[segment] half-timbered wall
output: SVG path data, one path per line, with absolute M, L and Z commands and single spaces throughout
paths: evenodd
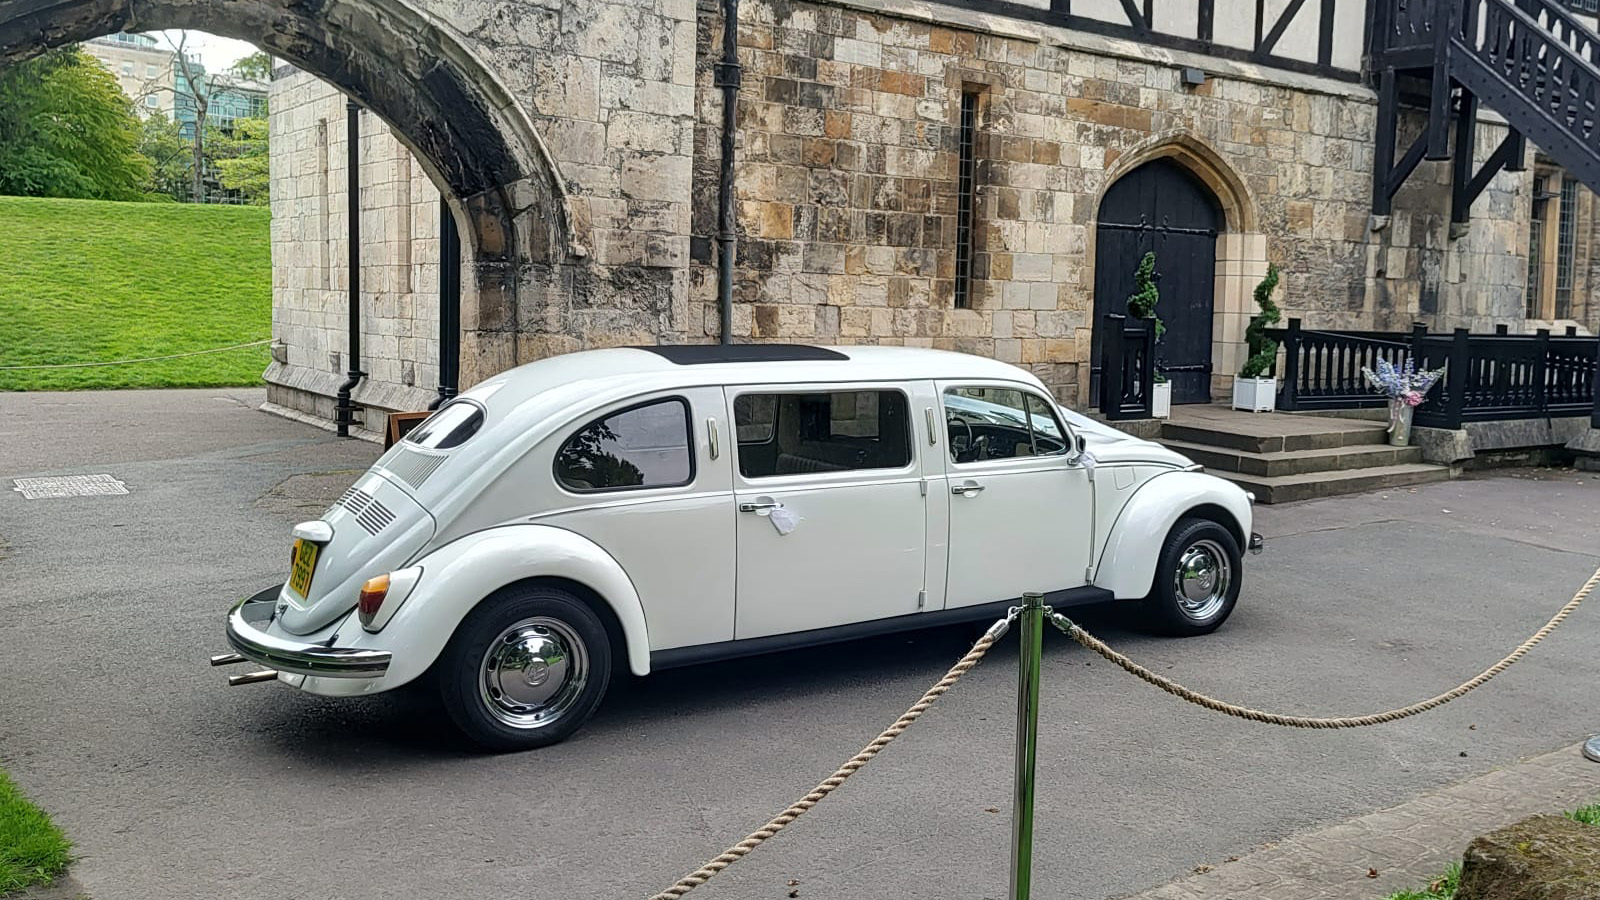
M 1360 78 L 1371 0 L 945 0 L 947 5 L 1111 36 L 1129 38 L 1157 46 L 1351 80 Z M 860 5 L 882 6 L 869 0 Z

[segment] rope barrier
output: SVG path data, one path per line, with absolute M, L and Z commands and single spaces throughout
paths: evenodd
M 1050 621 L 1073 640 L 1140 679 L 1179 698 L 1215 712 L 1260 723 L 1311 729 L 1336 729 L 1369 726 L 1397 721 L 1436 708 L 1468 694 L 1517 662 L 1564 623 L 1600 584 L 1599 568 L 1571 599 L 1542 627 L 1500 661 L 1454 689 L 1415 704 L 1368 715 L 1341 717 L 1311 717 L 1267 712 L 1222 701 L 1200 693 L 1145 668 L 1091 635 L 1066 616 L 1044 608 Z M 880 735 L 815 788 L 756 831 L 649 900 L 677 900 L 753 851 L 828 796 L 915 722 L 942 695 L 981 660 L 994 643 L 1004 636 L 1021 609 L 1015 607 L 1006 618 L 997 621 L 937 683 Z
M 1449 691 L 1412 705 L 1368 715 L 1343 717 L 1312 717 L 1272 713 L 1228 703 L 1200 693 L 1162 676 L 1134 662 L 1084 630 L 1065 616 L 1054 612 L 1049 614 L 1052 623 L 1075 641 L 1138 678 L 1174 696 L 1210 710 L 1250 721 L 1296 728 L 1317 729 L 1353 728 L 1393 722 L 1430 710 L 1464 696 L 1521 660 L 1530 650 L 1561 625 L 1600 584 L 1600 568 L 1547 623 L 1508 655 L 1470 680 Z
M 33 370 L 101 367 L 175 359 L 229 351 L 268 344 L 271 342 L 271 338 L 224 347 L 160 356 L 101 362 L 62 364 L 45 364 L 0 366 L 0 371 Z
M 950 670 L 898 719 L 869 744 L 810 792 L 759 829 L 665 890 L 652 896 L 649 900 L 677 900 L 751 852 L 813 807 L 842 784 L 917 720 L 941 696 L 980 661 L 994 643 L 1004 636 L 1016 614 L 1015 609 L 1009 616 L 996 622 Z

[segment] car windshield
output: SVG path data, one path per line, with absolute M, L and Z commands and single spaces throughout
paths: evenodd
M 960 411 L 964 416 L 980 421 L 1023 428 L 1028 428 L 1019 410 L 1000 404 L 952 393 L 946 393 L 944 399 L 946 409 Z M 1058 438 L 1061 436 L 1055 422 L 1045 418 L 1035 417 L 1033 424 L 1038 433 Z

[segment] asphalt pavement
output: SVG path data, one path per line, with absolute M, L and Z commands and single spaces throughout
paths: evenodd
M 425 696 L 317 699 L 273 683 L 231 689 L 205 657 L 223 650 L 222 617 L 230 602 L 284 577 L 292 522 L 318 515 L 380 449 L 258 412 L 259 390 L 0 395 L 0 761 L 76 842 L 75 879 L 96 899 L 646 898 L 764 822 L 876 735 L 967 649 L 967 630 L 947 629 L 667 672 L 618 684 L 596 719 L 572 741 L 542 751 L 493 757 L 472 752 Z M 1290 731 L 1223 718 L 1155 692 L 1055 634 L 1046 642 L 1034 896 L 1098 900 L 1139 892 L 1193 869 L 1320 826 L 1361 815 L 1599 732 L 1598 609 L 1584 609 L 1525 661 L 1465 700 L 1403 723 L 1348 732 Z M 1183 641 L 1145 637 L 1124 608 L 1083 614 L 1086 627 L 1155 670 L 1230 700 L 1286 712 L 1345 715 L 1401 705 L 1452 687 L 1497 659 L 1542 623 L 1600 563 L 1600 479 L 1579 472 L 1527 471 L 1260 510 L 1268 552 L 1248 560 L 1245 592 L 1233 619 L 1216 635 Z M 889 750 L 799 822 L 691 896 L 698 898 L 997 898 L 1005 896 L 1016 645 L 1009 639 Z M 126 482 L 127 495 L 30 501 L 9 489 L 15 477 L 103 473 Z

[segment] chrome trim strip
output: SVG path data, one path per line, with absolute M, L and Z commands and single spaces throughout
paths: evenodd
M 272 588 L 235 603 L 228 614 L 226 632 L 228 642 L 237 653 L 247 659 L 279 671 L 316 677 L 357 678 L 375 678 L 384 675 L 392 659 L 391 651 L 345 647 L 338 648 L 287 640 L 266 634 L 256 624 L 270 621 L 279 588 Z

